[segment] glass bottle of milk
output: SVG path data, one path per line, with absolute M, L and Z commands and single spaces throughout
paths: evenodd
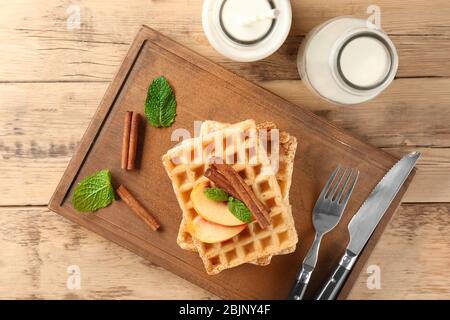
M 284 42 L 290 30 L 292 18 L 292 10 L 289 0 L 205 0 L 203 4 L 202 21 L 204 31 L 210 43 L 218 52 L 232 60 L 246 62 L 254 61 L 262 59 L 274 53 Z
M 339 104 L 357 104 L 374 98 L 390 84 L 394 78 L 398 68 L 398 56 L 394 45 L 387 35 L 373 24 L 366 20 L 349 17 L 338 17 L 324 23 L 311 30 L 304 40 L 298 52 L 297 65 L 301 77 L 308 87 L 321 97 L 331 102 Z

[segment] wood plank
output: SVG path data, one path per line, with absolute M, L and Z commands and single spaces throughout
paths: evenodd
M 433 0 L 429 1 L 415 0 L 409 1 L 407 6 L 404 1 L 398 0 L 376 0 L 378 1 L 364 0 L 357 1 L 347 0 L 330 1 L 324 0 L 309 0 L 305 1 L 293 1 L 293 32 L 296 34 L 305 34 L 315 26 L 320 23 L 329 19 L 339 16 L 349 15 L 364 18 L 368 17 L 367 10 L 370 5 L 377 5 L 381 11 L 381 25 L 388 33 L 397 34 L 448 34 L 450 30 L 448 16 L 450 12 L 450 8 L 447 1 L 443 0 Z
M 0 84 L 0 173 L 0 183 L 3 187 L 0 196 L 0 205 L 46 205 L 76 147 L 92 117 L 107 87 L 107 83 L 32 83 L 30 84 Z M 450 81 L 443 79 L 404 79 L 395 81 L 388 91 L 366 105 L 347 107 L 341 107 L 329 105 L 312 95 L 300 81 L 274 81 L 261 83 L 264 87 L 293 102 L 304 106 L 371 143 L 385 148 L 397 156 L 424 144 L 419 150 L 424 153 L 419 162 L 419 171 L 404 199 L 408 202 L 450 202 L 450 148 L 447 148 L 450 140 L 447 124 L 450 120 L 448 108 L 450 97 L 444 92 Z M 396 127 L 391 129 L 392 120 L 389 114 L 397 114 Z M 429 91 L 434 95 L 434 99 L 426 98 Z
M 360 1 L 357 5 L 354 1 L 346 0 L 329 2 L 308 0 L 294 3 L 294 24 L 290 36 L 283 47 L 276 53 L 263 61 L 252 63 L 241 63 L 233 62 L 219 55 L 209 44 L 201 29 L 201 1 L 152 1 L 144 0 L 134 1 L 128 6 L 123 6 L 116 0 L 110 2 L 94 1 L 81 5 L 81 29 L 67 30 L 67 6 L 53 0 L 33 5 L 29 1 L 21 0 L 13 5 L 7 4 L 2 7 L 3 12 L 8 12 L 0 23 L 0 37 L 2 44 L 0 51 L 0 58 L 3 62 L 0 67 L 0 81 L 110 81 L 125 54 L 132 39 L 141 24 L 147 24 L 169 36 L 175 40 L 248 79 L 254 80 L 299 79 L 296 64 L 296 54 L 303 35 L 314 26 L 336 15 L 356 14 L 361 17 L 366 16 L 366 8 L 370 1 Z M 450 6 L 442 0 L 433 0 L 424 11 L 423 2 L 415 0 L 407 6 L 402 5 L 400 1 L 378 1 L 382 10 L 382 21 L 398 48 L 400 59 L 398 77 L 434 77 L 450 76 L 450 62 L 446 55 L 450 48 L 449 33 L 450 24 L 446 18 L 450 13 Z M 115 9 L 120 6 L 122 11 L 118 15 Z
M 385 148 L 386 151 L 398 157 L 412 151 L 417 150 L 422 153 L 414 182 L 405 195 L 402 201 L 411 203 L 416 202 L 449 202 L 448 191 L 450 188 L 450 148 L 419 148 L 403 147 L 401 148 Z M 423 201 L 415 201 L 420 198 Z
M 450 224 L 450 204 L 422 204 L 420 205 L 404 205 L 396 214 L 370 258 L 364 269 L 367 270 L 369 266 L 379 266 L 381 273 L 381 290 L 367 289 L 367 281 L 370 274 L 365 272 L 361 273 L 357 284 L 350 295 L 349 299 L 450 299 L 450 268 L 448 264 L 450 257 L 450 238 L 448 231 Z
M 0 299 L 212 299 L 213 295 L 119 246 L 57 215 L 45 208 L 34 207 L 4 208 L 0 209 L 0 286 Z M 67 268 L 74 265 L 80 267 L 80 289 L 70 289 L 67 285 L 69 275 Z
M 0 276 L 0 299 L 32 298 L 36 299 L 216 299 L 213 295 L 114 244 L 43 208 L 34 207 L 2 208 L 0 210 L 0 274 L 9 276 Z M 448 262 L 450 258 L 450 239 L 447 232 L 450 221 L 450 205 L 446 204 L 434 205 L 405 205 L 401 207 L 389 225 L 359 277 L 349 299 L 450 299 L 450 289 Z M 381 290 L 369 290 L 366 285 L 368 275 L 366 271 L 369 265 L 379 265 L 381 272 Z M 68 275 L 66 270 L 69 265 L 78 265 L 81 270 L 81 289 L 69 290 L 66 285 Z
M 450 8 L 446 0 L 410 0 L 407 7 L 402 0 L 379 0 L 375 2 L 368 0 L 364 0 L 356 2 L 352 0 L 339 0 L 330 2 L 326 0 L 305 0 L 292 2 L 293 10 L 293 24 L 291 34 L 296 35 L 303 35 L 319 23 L 338 16 L 351 15 L 362 18 L 368 17 L 367 8 L 375 3 L 381 10 L 381 24 L 388 33 L 409 35 L 414 34 L 440 34 L 445 35 L 450 33 L 450 23 L 448 19 Z M 201 20 L 202 0 L 172 0 L 158 1 L 136 0 L 125 5 L 119 0 L 112 0 L 107 2 L 99 0 L 94 0 L 87 2 L 79 2 L 81 17 L 81 30 L 87 35 L 100 34 L 102 40 L 115 42 L 123 40 L 122 34 L 129 35 L 128 41 L 133 37 L 129 30 L 135 30 L 136 26 L 142 24 L 149 24 L 159 30 L 189 35 L 191 31 L 202 31 Z M 0 29 L 30 28 L 37 30 L 44 30 L 49 29 L 57 31 L 66 30 L 67 9 L 71 3 L 62 3 L 56 0 L 17 0 L 12 3 L 4 3 L 1 10 L 6 13 L 0 23 Z
M 0 58 L 7 63 L 3 63 L 0 67 L 0 81 L 110 81 L 115 73 L 129 46 L 127 42 L 123 43 L 95 42 L 78 41 L 76 36 L 71 34 L 67 35 L 67 39 L 61 39 L 60 34 L 53 31 L 44 31 L 20 30 L 16 38 L 8 40 L 4 45 L 4 50 L 0 50 Z M 249 63 L 241 63 L 232 61 L 222 56 L 211 47 L 203 34 L 197 33 L 188 37 L 178 34 L 172 34 L 173 38 L 178 40 L 187 47 L 205 56 L 247 79 L 255 81 L 262 80 L 288 80 L 299 79 L 296 63 L 297 51 L 303 37 L 289 36 L 285 43 L 275 54 L 261 61 Z M 397 46 L 400 59 L 400 64 L 397 77 L 450 77 L 450 62 L 446 55 L 450 48 L 450 43 L 446 37 L 440 36 L 391 36 Z M 30 46 L 37 48 L 30 52 Z M 42 65 L 42 61 L 49 62 Z
M 450 91 L 450 79 L 399 79 L 394 81 L 391 86 L 374 99 L 362 104 L 350 106 L 333 105 L 312 94 L 301 81 L 270 81 L 261 83 L 265 88 L 298 105 L 304 106 L 328 120 L 360 137 L 372 144 L 381 147 L 415 146 L 432 147 L 448 147 L 450 142 L 450 128 L 449 124 L 450 114 Z
M 71 84 L 4 84 L 0 85 L 1 96 L 0 109 L 0 169 L 3 186 L 0 205 L 13 205 L 17 204 L 30 205 L 46 205 L 51 195 L 50 189 L 54 189 L 63 171 L 72 155 L 103 95 L 107 85 L 83 83 Z

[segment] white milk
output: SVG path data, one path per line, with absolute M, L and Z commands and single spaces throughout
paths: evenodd
M 301 78 L 310 89 L 321 97 L 331 102 L 341 104 L 357 104 L 374 98 L 390 84 L 394 78 L 398 67 L 398 58 L 395 47 L 389 37 L 374 25 L 365 20 L 351 17 L 338 17 L 322 24 L 311 30 L 303 42 L 299 50 L 297 64 Z
M 222 8 L 221 17 L 222 24 L 226 32 L 233 38 L 239 41 L 246 42 L 251 42 L 262 38 L 267 35 L 274 21 L 271 19 L 265 19 L 253 22 L 254 23 L 244 24 L 243 20 L 249 17 L 261 15 L 272 10 L 270 3 L 266 0 L 226 0 Z
M 350 41 L 344 46 L 341 53 L 339 62 L 342 75 L 351 83 L 359 87 L 372 87 L 378 85 L 385 79 L 389 72 L 391 64 L 391 59 L 390 54 L 384 43 L 373 37 L 361 36 Z

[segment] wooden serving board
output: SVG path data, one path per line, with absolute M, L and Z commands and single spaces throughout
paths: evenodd
M 244 299 L 286 299 L 299 266 L 312 241 L 314 233 L 311 220 L 311 210 L 326 180 L 337 164 L 358 168 L 361 172 L 358 184 L 340 224 L 323 239 L 317 266 L 308 288 L 307 297 L 311 297 L 339 261 L 348 242 L 347 224 L 372 189 L 397 159 L 380 150 L 361 141 L 299 106 L 290 103 L 228 71 L 147 27 L 142 26 L 114 80 L 110 86 L 50 202 L 50 209 L 111 240 L 223 298 Z M 273 258 L 271 264 L 264 267 L 247 264 L 212 276 L 207 275 L 198 254 L 180 249 L 175 241 L 182 215 L 160 157 L 177 142 L 170 141 L 174 129 L 184 128 L 193 133 L 194 122 L 208 119 L 232 123 L 251 118 L 259 122 L 272 120 L 282 129 L 297 137 L 299 141 L 290 195 L 299 241 L 295 253 Z M 139 170 L 125 171 L 120 169 L 121 142 L 124 113 L 128 110 L 143 113 L 147 90 L 152 79 L 163 74 L 175 90 L 178 104 L 176 121 L 172 128 L 160 129 L 142 125 L 141 140 L 138 154 Z M 79 180 L 103 168 L 110 169 L 115 187 L 123 183 L 156 217 L 163 227 L 160 231 L 152 232 L 120 201 L 116 201 L 110 206 L 95 213 L 77 213 L 69 202 L 74 187 Z M 411 175 L 374 233 L 356 264 L 339 296 L 345 299 L 368 257 L 398 205 L 412 177 Z

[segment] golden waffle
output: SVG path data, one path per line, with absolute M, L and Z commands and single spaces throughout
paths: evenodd
M 192 240 L 192 236 L 190 234 L 186 229 L 186 224 L 188 223 L 187 218 L 191 218 L 195 217 L 195 215 L 187 215 L 187 217 L 183 215 L 178 234 L 177 238 L 177 242 L 179 246 L 183 249 L 195 252 L 197 252 L 196 248 Z M 212 121 L 203 121 L 200 131 L 200 137 L 205 136 L 214 132 L 227 128 L 239 128 L 234 125 Z M 252 123 L 248 123 L 249 129 L 256 129 L 256 126 L 254 126 L 254 122 L 250 122 Z M 186 140 L 182 143 L 187 143 L 190 141 Z M 241 122 L 236 125 L 241 125 Z
M 279 157 L 279 168 L 276 175 L 281 191 L 283 197 L 288 205 L 289 203 L 289 192 L 291 183 L 293 168 L 293 162 L 297 146 L 297 139 L 285 132 L 281 132 L 279 138 L 280 142 Z M 180 247 L 187 250 L 196 251 L 191 235 L 186 230 L 186 222 L 182 219 L 177 240 Z M 222 130 L 225 128 L 230 126 L 230 124 L 207 120 L 203 122 L 200 131 L 200 136 L 203 136 L 215 131 Z M 266 130 L 268 131 L 277 128 L 275 124 L 271 122 L 265 122 L 257 125 L 257 130 Z M 257 265 L 265 265 L 269 264 L 271 260 L 271 256 L 269 256 L 250 262 Z M 268 144 L 269 156 L 270 158 L 270 150 L 272 150 L 269 139 Z
M 292 174 L 294 167 L 294 159 L 297 148 L 297 139 L 286 132 L 281 131 L 279 137 L 280 148 L 279 149 L 279 167 L 276 174 L 277 181 L 280 187 L 281 193 L 287 204 L 290 208 L 289 199 L 289 192 L 292 180 Z M 200 135 L 204 135 L 215 131 L 222 130 L 231 124 L 208 120 L 203 122 L 200 131 Z M 277 129 L 277 125 L 270 121 L 262 122 L 256 126 L 257 130 L 266 130 L 269 134 L 270 130 Z M 268 257 L 261 258 L 251 262 L 251 263 L 262 266 L 267 265 L 270 263 L 272 256 L 266 256 Z M 272 148 L 270 139 L 271 135 L 267 134 L 269 138 L 267 152 L 270 159 Z M 191 243 L 190 248 L 195 247 L 189 233 L 183 237 Z M 296 249 L 294 245 L 294 248 L 287 249 L 286 252 L 290 252 Z M 180 226 L 180 227 L 180 232 L 186 228 Z M 194 251 L 196 249 L 190 249 Z
M 297 147 L 297 139 L 282 130 L 279 135 L 279 167 L 276 176 L 282 195 L 286 202 L 286 204 L 290 206 L 289 201 L 289 194 L 292 178 L 294 158 Z M 230 124 L 207 120 L 203 122 L 200 131 L 200 136 L 208 134 L 215 131 L 222 130 L 230 126 Z M 179 245 L 183 248 L 193 251 L 196 251 L 190 234 L 185 231 L 185 225 L 183 220 L 179 232 Z M 278 128 L 273 122 L 267 121 L 257 125 L 257 130 L 265 130 L 269 133 L 267 137 L 270 138 L 270 130 Z M 262 266 L 270 263 L 272 256 L 268 256 L 251 262 L 251 263 Z M 270 139 L 268 139 L 268 156 L 271 157 L 271 152 L 272 148 Z M 295 249 L 295 245 L 294 248 L 288 250 Z
M 289 194 L 292 178 L 294 159 L 297 147 L 297 139 L 286 132 L 280 130 L 279 139 L 279 167 L 276 176 L 278 182 L 284 199 L 289 200 Z M 215 131 L 222 130 L 230 126 L 230 124 L 207 120 L 203 122 L 200 131 L 200 136 L 208 134 Z M 267 121 L 262 123 L 261 123 L 256 126 L 257 130 L 266 130 L 269 132 L 273 129 L 278 129 L 274 122 Z M 270 134 L 268 134 L 268 157 L 271 158 L 271 153 L 272 147 L 270 143 Z
M 242 141 L 246 149 L 246 155 L 243 163 L 234 164 L 233 168 L 244 178 L 260 200 L 264 202 L 269 209 L 272 220 L 271 225 L 265 229 L 261 229 L 257 222 L 252 222 L 238 235 L 227 241 L 211 244 L 202 243 L 194 239 L 194 244 L 200 255 L 209 274 L 215 274 L 225 269 L 233 267 L 272 255 L 281 254 L 293 251 L 297 242 L 297 236 L 292 215 L 282 196 L 278 183 L 270 165 L 266 152 L 260 148 L 256 148 L 257 156 L 256 161 L 252 162 L 248 158 L 250 147 L 248 140 Z M 247 120 L 224 130 L 196 138 L 189 143 L 184 143 L 170 150 L 163 157 L 163 163 L 172 182 L 177 199 L 183 211 L 184 220 L 188 221 L 197 215 L 190 200 L 190 193 L 195 185 L 204 181 L 209 181 L 203 175 L 207 168 L 206 162 L 198 164 L 184 161 L 196 153 L 204 154 L 206 150 L 213 150 L 209 156 L 213 157 L 217 156 L 213 148 L 215 138 L 220 137 L 224 134 L 226 138 L 232 138 L 235 133 L 233 129 L 237 129 L 241 132 L 248 132 L 256 127 L 253 120 Z M 236 157 L 235 146 L 239 141 L 232 139 L 233 143 L 227 145 L 225 152 L 226 157 Z

